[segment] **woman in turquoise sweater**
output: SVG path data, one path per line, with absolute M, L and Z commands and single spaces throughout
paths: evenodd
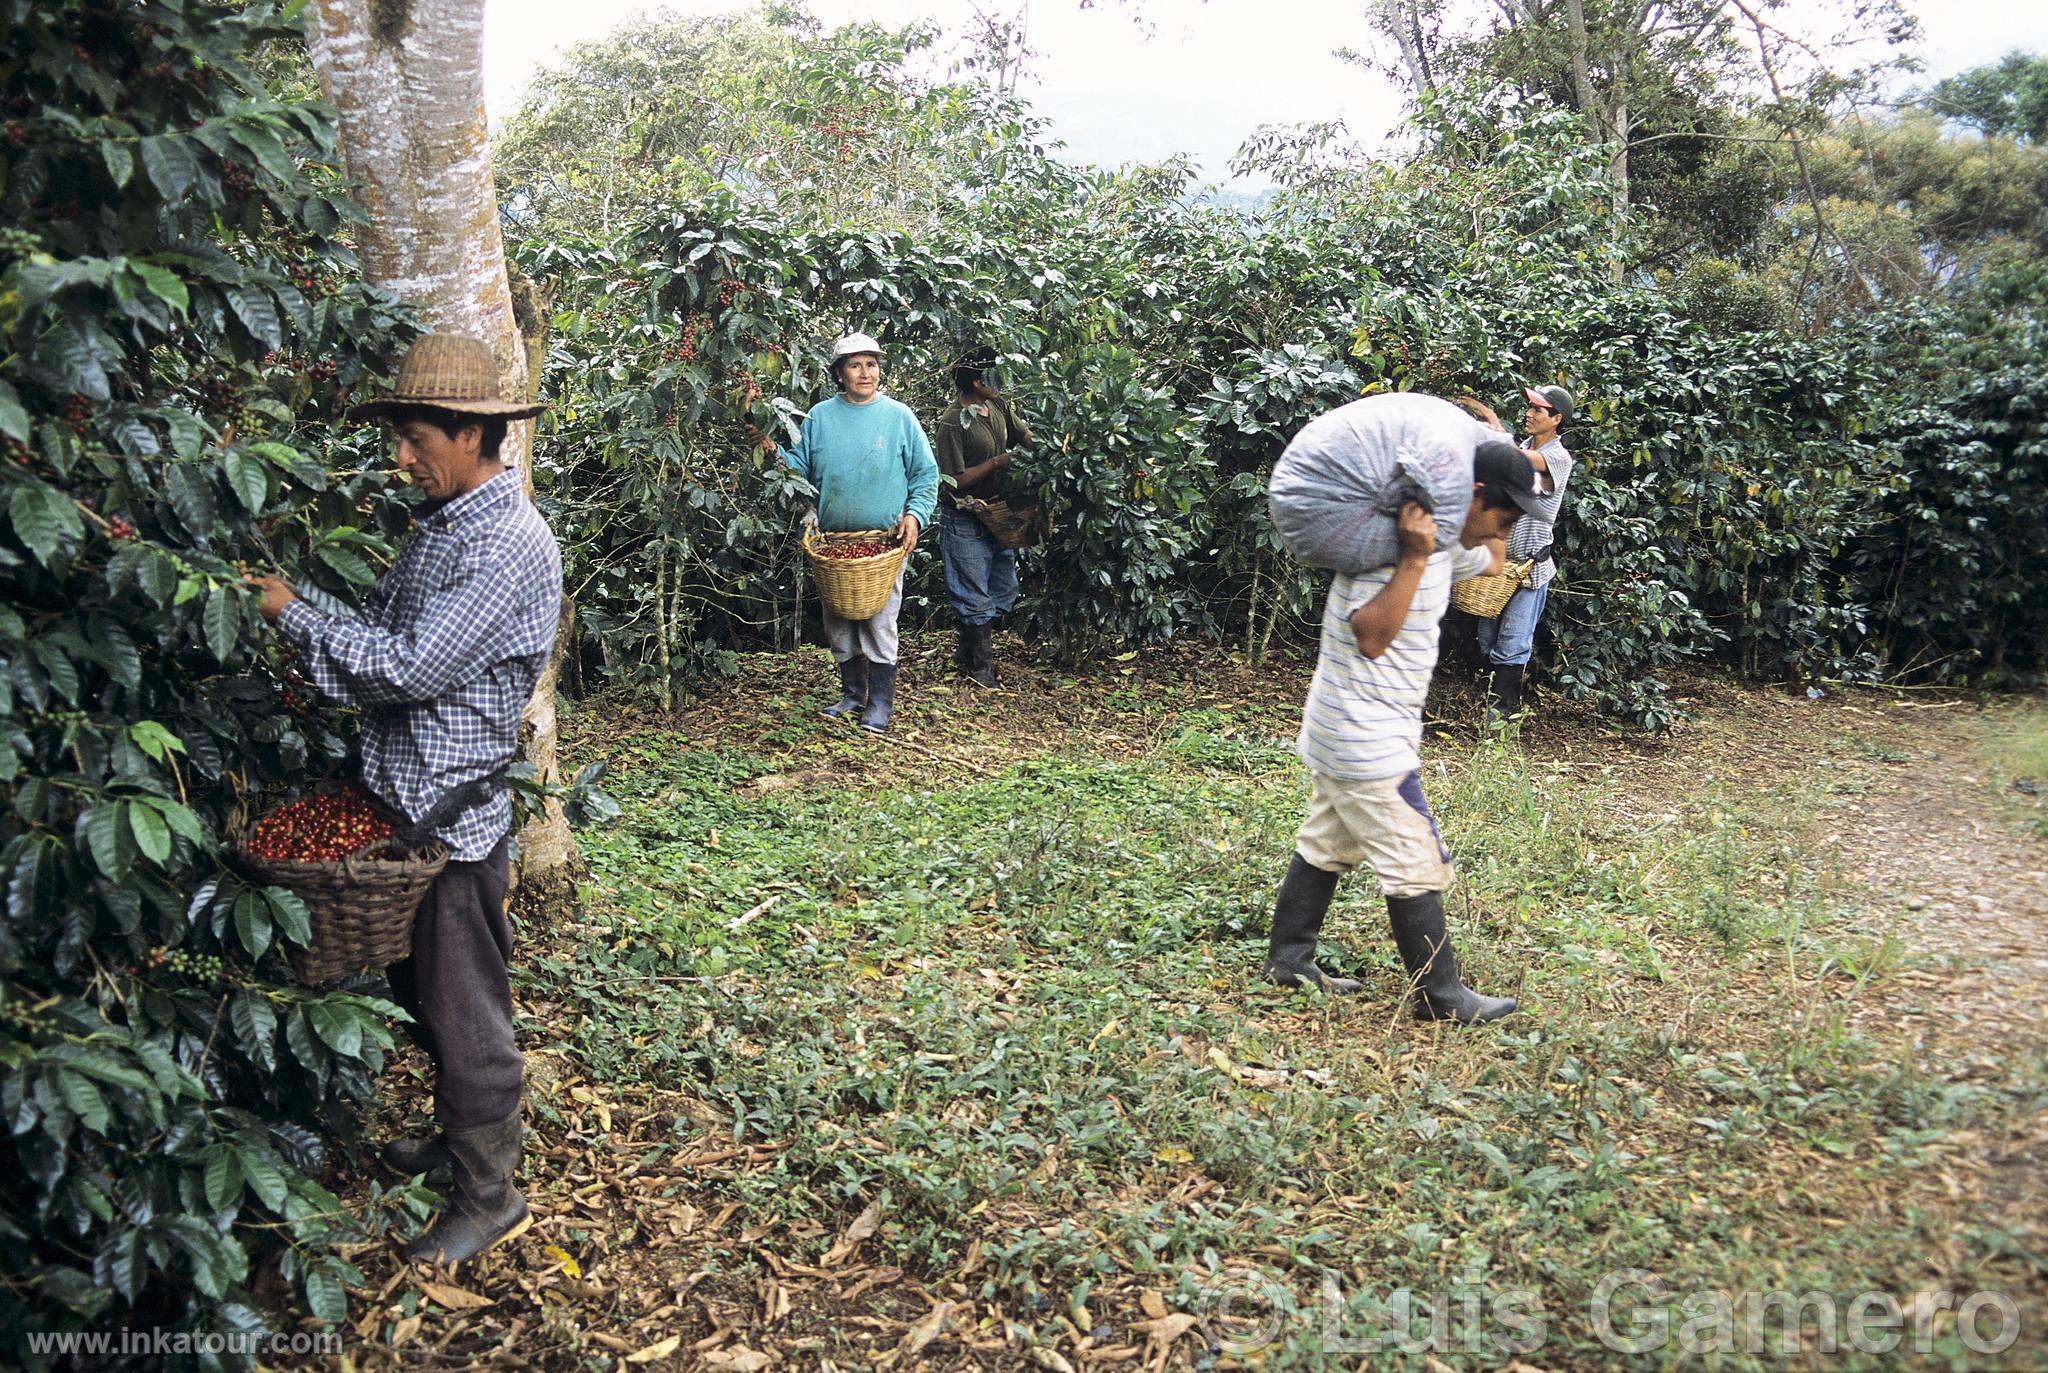
M 805 515 L 805 523 L 829 532 L 888 529 L 913 552 L 934 511 L 940 478 L 930 442 L 911 409 L 880 393 L 881 348 L 872 336 L 856 332 L 837 341 L 831 369 L 841 393 L 813 407 L 801 427 L 799 440 L 782 458 L 817 490 L 816 507 Z M 900 571 L 888 602 L 879 613 L 865 621 L 843 621 L 826 608 L 823 625 L 841 677 L 842 698 L 823 713 L 834 718 L 859 710 L 861 726 L 877 733 L 888 728 L 893 711 L 898 650 L 897 624 L 904 574 Z

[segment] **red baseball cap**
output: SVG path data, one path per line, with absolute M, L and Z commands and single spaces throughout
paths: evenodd
M 1554 411 L 1561 422 L 1571 419 L 1573 411 L 1573 401 L 1569 392 L 1561 386 L 1553 385 L 1541 388 L 1524 388 L 1523 394 L 1531 404 Z

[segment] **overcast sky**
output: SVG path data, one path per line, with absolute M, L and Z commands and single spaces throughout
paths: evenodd
M 1193 155 L 1210 178 L 1223 180 L 1231 154 L 1256 126 L 1342 118 L 1356 136 L 1373 140 L 1399 119 L 1401 94 L 1383 79 L 1333 56 L 1334 48 L 1368 44 L 1361 0 L 1143 0 L 1144 28 L 1116 5 L 1083 11 L 1078 0 L 1031 0 L 1030 44 L 1038 54 L 1024 90 L 1076 160 L 1108 164 L 1157 160 L 1181 151 Z M 510 112 L 527 77 L 576 41 L 602 36 L 631 13 L 664 7 L 639 0 L 488 0 L 485 63 L 488 107 L 494 119 Z M 1908 0 L 1921 16 L 1928 76 L 1937 77 L 1994 60 L 2013 47 L 2048 53 L 2048 7 L 2037 3 L 1992 4 L 1969 0 Z M 863 17 L 891 24 L 931 16 L 956 33 L 973 6 L 965 0 L 814 0 L 812 9 L 828 25 Z M 672 0 L 664 8 L 686 13 L 713 13 L 746 7 L 727 0 Z

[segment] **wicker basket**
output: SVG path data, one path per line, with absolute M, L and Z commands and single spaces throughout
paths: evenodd
M 1456 609 L 1481 619 L 1496 619 L 1506 607 L 1517 589 L 1525 585 L 1534 565 L 1533 561 L 1506 561 L 1500 573 L 1489 576 L 1477 576 L 1454 583 L 1451 589 L 1451 603 Z
M 999 545 L 1010 550 L 1020 550 L 1036 542 L 1041 532 L 1041 523 L 1037 509 L 1015 509 L 1003 500 L 986 501 L 968 497 L 958 499 L 958 508 L 976 518 Z
M 410 957 L 413 918 L 425 895 L 448 861 L 446 845 L 432 840 L 403 860 L 386 857 L 382 840 L 336 862 L 320 863 L 266 859 L 249 855 L 239 842 L 235 851 L 236 863 L 259 881 L 291 890 L 308 909 L 311 937 L 306 947 L 288 949 L 294 972 L 307 986 L 329 983 L 358 972 L 381 969 Z
M 821 601 L 839 619 L 854 621 L 870 619 L 887 605 L 908 551 L 887 531 L 823 532 L 809 528 L 803 534 L 803 548 Z M 879 541 L 892 545 L 886 553 L 864 558 L 835 558 L 824 556 L 822 550 L 831 546 L 864 541 Z

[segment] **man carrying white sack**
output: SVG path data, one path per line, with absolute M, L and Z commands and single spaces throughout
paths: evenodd
M 1480 1024 L 1513 1012 L 1515 1000 L 1483 996 L 1465 986 L 1447 936 L 1442 894 L 1455 879 L 1452 864 L 1422 790 L 1418 767 L 1423 705 L 1437 657 L 1439 629 L 1453 580 L 1498 571 L 1507 529 L 1539 501 L 1532 468 L 1513 446 L 1451 404 L 1427 397 L 1389 396 L 1355 402 L 1305 428 L 1281 463 L 1299 478 L 1315 464 L 1303 461 L 1305 440 L 1322 451 L 1321 463 L 1349 469 L 1357 512 L 1327 500 L 1312 520 L 1290 520 L 1297 533 L 1311 524 L 1322 539 L 1315 558 L 1371 558 L 1383 540 L 1372 522 L 1391 525 L 1393 557 L 1378 565 L 1340 569 L 1326 602 L 1319 658 L 1297 745 L 1313 781 L 1307 815 L 1275 906 L 1264 975 L 1282 986 L 1310 985 L 1332 993 L 1357 993 L 1362 984 L 1323 972 L 1314 961 L 1318 937 L 1340 876 L 1364 863 L 1378 875 L 1419 1018 Z M 1408 492 L 1390 519 L 1376 510 L 1386 496 L 1362 486 L 1358 473 L 1375 467 Z M 1282 493 L 1277 468 L 1273 496 L 1276 525 L 1301 512 L 1294 493 Z M 1392 452 L 1369 455 L 1324 446 L 1369 441 L 1391 444 Z M 1443 536 L 1447 507 L 1456 511 L 1448 545 Z

